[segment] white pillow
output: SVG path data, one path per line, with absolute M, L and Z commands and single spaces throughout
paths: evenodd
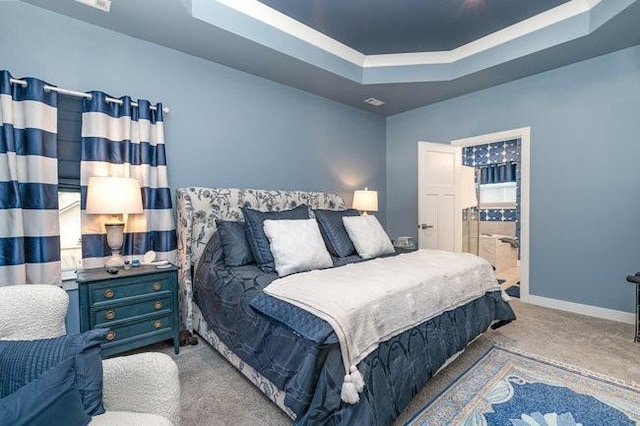
M 385 254 L 394 253 L 394 248 L 388 236 L 374 215 L 365 215 L 363 216 L 346 216 L 342 218 L 344 224 L 347 232 L 354 245 L 359 256 L 365 259 L 376 257 Z
M 279 276 L 283 276 L 298 272 L 334 266 L 332 260 L 326 248 L 315 218 L 308 220 L 264 220 L 264 231 L 270 242 L 270 247 L 274 260 L 276 270 Z

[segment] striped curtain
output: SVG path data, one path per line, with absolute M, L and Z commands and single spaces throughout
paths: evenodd
M 124 245 L 121 253 L 126 260 L 141 259 L 146 252 L 152 250 L 156 252 L 156 260 L 167 260 L 175 264 L 177 243 L 171 197 L 167 176 L 162 105 L 157 103 L 154 110 L 147 100 L 137 100 L 138 106 L 133 107 L 131 97 L 120 97 L 121 104 L 106 101 L 107 94 L 100 92 L 91 92 L 92 98 L 83 100 L 81 159 L 81 191 L 83 268 L 103 267 L 105 259 L 112 253 L 107 244 L 104 225 L 106 216 L 86 214 L 87 183 L 91 176 L 135 177 L 140 182 L 144 213 L 129 216 L 125 226 Z
M 44 82 L 31 78 L 23 79 L 28 85 L 11 84 L 11 75 L 6 71 L 0 71 L 0 286 L 9 285 L 39 283 L 60 285 L 61 279 L 58 203 L 57 128 L 57 93 L 44 91 Z

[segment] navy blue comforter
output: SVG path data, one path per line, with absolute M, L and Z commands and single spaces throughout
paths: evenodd
M 496 320 L 510 321 L 516 318 L 510 306 L 501 299 L 499 292 L 491 292 L 465 305 L 434 318 L 380 344 L 379 348 L 357 364 L 366 384 L 359 403 L 352 405 L 341 402 L 340 393 L 344 372 L 337 337 L 328 323 L 297 307 L 264 294 L 261 290 L 278 277 L 274 274 L 264 273 L 254 265 L 225 268 L 219 244 L 210 244 L 210 248 L 204 253 L 194 278 L 194 297 L 209 325 L 219 337 L 234 353 L 286 393 L 285 404 L 297 415 L 296 424 L 341 425 L 389 425 L 448 358 L 465 347 L 467 343 L 483 332 Z M 355 257 L 337 262 L 337 264 L 360 260 Z

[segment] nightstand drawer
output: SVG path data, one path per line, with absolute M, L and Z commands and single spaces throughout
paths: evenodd
M 109 327 L 109 323 L 117 322 L 123 320 L 153 313 L 157 313 L 170 314 L 174 309 L 173 304 L 168 294 L 163 297 L 158 297 L 139 302 L 132 304 L 117 306 L 106 306 L 103 308 L 97 309 L 91 313 L 91 327 Z
M 129 283 L 124 281 L 118 282 L 107 282 L 102 285 L 91 286 L 90 294 L 91 304 L 115 301 L 121 299 L 150 294 L 170 291 L 170 286 L 169 279 L 165 277 L 159 277 L 161 278 L 133 282 Z
M 171 336 L 172 319 L 169 315 L 163 317 L 157 317 L 139 322 L 128 323 L 118 326 L 111 327 L 105 338 L 105 342 L 101 345 L 106 348 L 116 343 L 122 343 L 131 337 L 138 339 L 144 338 L 148 334 L 156 334 L 168 331 Z

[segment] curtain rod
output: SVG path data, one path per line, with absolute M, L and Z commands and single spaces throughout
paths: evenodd
M 53 91 L 62 94 L 71 96 L 82 97 L 90 100 L 93 97 L 90 94 L 61 88 L 54 86 L 44 85 L 44 91 Z M 26 87 L 28 83 L 26 81 L 10 78 L 10 83 L 20 85 L 23 87 Z M 109 97 L 107 97 L 104 99 L 108 102 L 116 103 L 122 105 L 123 101 L 122 100 Z M 163 113 L 169 113 L 170 109 L 167 107 L 163 107 Z M 134 102 L 130 102 L 133 107 L 138 107 L 138 103 Z M 154 106 L 151 106 L 150 109 L 154 110 L 158 109 Z

